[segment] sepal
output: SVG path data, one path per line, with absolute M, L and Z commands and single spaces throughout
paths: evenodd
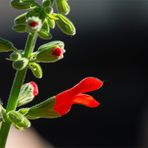
M 30 119 L 34 120 L 32 119 L 45 118 L 49 118 L 49 119 L 61 117 L 61 115 L 57 112 L 54 110 L 54 106 L 56 102 L 55 99 L 55 97 L 52 97 L 34 106 L 30 107 L 30 108 L 28 112 L 25 116 L 29 119 Z
M 14 52 L 12 52 L 9 56 L 9 60 L 12 61 L 16 61 L 20 59 L 21 59 L 22 56 L 20 52 L 18 51 Z
M 15 24 L 12 28 L 15 32 L 22 33 L 23 33 L 27 32 L 26 23 L 21 23 L 23 24 Z
M 19 59 L 13 62 L 12 65 L 12 66 L 14 69 L 19 71 L 22 70 L 27 67 L 29 60 L 26 58 L 22 58 L 20 59 Z
M 22 114 L 20 112 L 14 111 L 9 111 L 7 114 L 7 118 L 17 129 L 22 130 L 26 128 L 29 128 L 31 125 L 30 121 Z

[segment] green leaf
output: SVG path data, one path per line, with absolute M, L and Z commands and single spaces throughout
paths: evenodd
M 61 14 L 57 14 L 56 17 L 59 19 L 56 21 L 57 25 L 61 31 L 67 35 L 71 35 L 72 36 L 76 34 L 76 30 L 72 22 L 66 17 Z
M 67 1 L 68 0 L 56 0 L 57 2 L 57 6 L 59 13 L 66 15 L 68 15 L 70 11 L 70 7 Z
M 45 118 L 49 118 L 49 119 L 61 117 L 61 115 L 54 110 L 54 106 L 56 102 L 55 99 L 55 97 L 52 97 L 36 105 L 31 107 L 28 112 L 25 116 L 29 119 L 30 119 L 34 120 L 32 119 Z
M 15 127 L 20 130 L 23 130 L 25 128 L 29 128 L 31 125 L 30 121 L 22 114 L 16 111 L 9 111 L 7 114 L 7 116 L 10 121 L 11 122 L 12 122 Z
M 14 25 L 12 29 L 17 32 L 22 33 L 23 33 L 27 32 L 26 25 L 27 24 L 17 24 L 15 25 Z
M 24 13 L 16 17 L 14 21 L 16 25 L 17 24 L 25 24 L 26 22 L 26 17 L 27 13 Z
M 34 6 L 35 6 L 33 0 L 12 0 L 11 3 L 12 7 L 13 7 L 17 9 L 29 9 Z
M 35 77 L 39 79 L 41 79 L 43 75 L 42 69 L 40 65 L 38 63 L 32 62 L 30 63 L 29 64 L 29 68 L 32 72 Z
M 9 41 L 2 38 L 0 38 L 0 52 L 6 52 L 15 51 L 18 50 L 14 47 L 13 43 L 12 43 Z

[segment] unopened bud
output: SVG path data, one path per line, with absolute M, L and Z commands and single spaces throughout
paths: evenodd
M 57 1 L 57 5 L 59 13 L 66 15 L 70 12 L 70 7 L 67 1 L 68 0 L 55 0 Z
M 37 32 L 41 30 L 42 26 L 42 22 L 40 18 L 38 17 L 32 16 L 34 17 L 30 17 L 26 20 L 28 28 L 31 32 Z
M 37 56 L 37 60 L 38 62 L 49 63 L 55 62 L 63 58 L 64 56 L 65 51 L 64 48 L 64 43 L 60 41 L 53 41 L 55 42 L 48 43 L 41 46 L 39 48 Z
M 59 28 L 62 32 L 68 35 L 71 35 L 72 36 L 76 34 L 76 30 L 73 24 L 68 18 L 61 14 L 56 14 L 56 17 L 59 19 L 56 21 Z
M 38 87 L 36 83 L 32 81 L 28 83 L 27 83 L 23 85 L 22 85 L 18 99 L 17 106 L 21 106 L 26 104 L 32 101 L 37 94 L 38 96 Z

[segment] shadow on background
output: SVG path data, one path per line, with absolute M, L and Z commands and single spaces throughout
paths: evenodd
M 93 110 L 80 106 L 74 106 L 69 114 L 61 118 L 52 120 L 40 119 L 32 122 L 33 126 L 43 137 L 51 142 L 54 146 L 71 147 L 81 146 L 96 147 L 114 147 L 116 146 L 121 147 L 148 146 L 148 123 L 147 119 L 148 117 L 148 100 L 147 85 L 148 81 L 147 60 L 148 54 L 147 50 L 148 44 L 148 1 L 144 0 L 94 0 L 80 0 L 70 1 L 72 8 L 71 14 L 69 16 L 73 21 L 77 28 L 77 35 L 74 37 L 68 37 L 64 35 L 57 29 L 53 31 L 54 35 L 53 40 L 61 40 L 65 42 L 67 51 L 64 60 L 53 64 L 43 64 L 44 76 L 42 80 L 35 79 L 29 71 L 29 73 L 26 81 L 34 80 L 38 83 L 40 90 L 39 96 L 34 100 L 33 104 L 58 93 L 74 85 L 83 78 L 87 76 L 94 76 L 99 78 L 104 81 L 104 85 L 102 89 L 96 92 L 91 93 L 95 98 L 101 102 L 101 106 Z M 3 5 L 0 6 L 0 21 L 0 27 L 0 34 L 1 36 L 11 40 L 21 49 L 24 45 L 26 38 L 26 34 L 13 33 L 11 29 L 13 17 L 20 12 L 9 8 L 8 5 L 8 1 L 2 0 Z M 1 92 L 0 96 L 6 104 L 6 101 L 15 72 L 15 71 L 11 69 L 11 63 L 3 60 L 7 56 L 4 54 L 0 54 L 0 67 L 1 71 L 0 84 Z M 41 44 L 46 42 L 39 39 L 37 47 Z

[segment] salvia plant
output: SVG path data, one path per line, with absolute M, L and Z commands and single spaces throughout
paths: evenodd
M 25 10 L 26 12 L 18 16 L 14 19 L 14 23 L 13 30 L 19 33 L 28 33 L 28 36 L 24 50 L 20 50 L 15 47 L 14 44 L 7 40 L 0 37 L 0 52 L 6 52 L 10 53 L 7 59 L 12 63 L 12 67 L 16 70 L 16 74 L 12 86 L 6 108 L 0 102 L 0 120 L 1 124 L 0 135 L 0 148 L 4 148 L 6 144 L 7 138 L 9 131 L 11 125 L 15 126 L 18 130 L 23 130 L 31 126 L 31 120 L 35 120 L 41 118 L 46 118 L 51 119 L 60 117 L 68 113 L 70 109 L 73 104 L 79 104 L 88 107 L 92 108 L 97 107 L 100 103 L 91 96 L 85 93 L 99 89 L 103 85 L 102 81 L 96 78 L 92 77 L 87 77 L 82 80 L 75 86 L 47 99 L 40 103 L 29 107 L 21 107 L 32 101 L 38 94 L 38 87 L 36 83 L 32 81 L 24 84 L 25 77 L 28 70 L 30 70 L 35 77 L 39 79 L 43 77 L 42 69 L 40 63 L 53 63 L 63 59 L 65 51 L 65 46 L 64 42 L 58 40 L 54 41 L 47 41 L 47 43 L 42 45 L 35 50 L 36 41 L 38 37 L 45 40 L 50 40 L 52 37 L 51 31 L 57 26 L 65 35 L 73 36 L 76 34 L 76 30 L 73 24 L 67 17 L 70 11 L 70 7 L 67 0 L 43 0 L 39 3 L 34 0 L 11 0 L 11 6 L 19 10 Z M 53 11 L 55 7 L 56 11 Z M 19 107 L 19 109 L 16 108 Z

